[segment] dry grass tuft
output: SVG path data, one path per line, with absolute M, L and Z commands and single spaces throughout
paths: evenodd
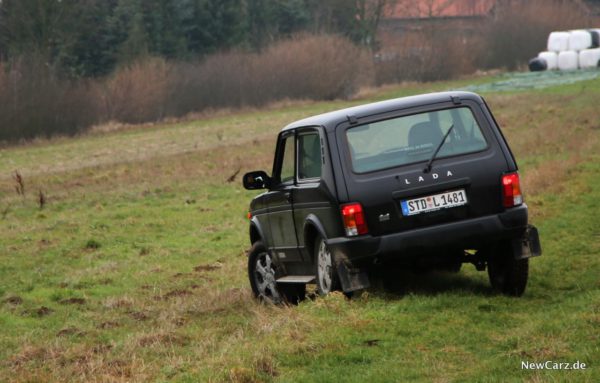
M 261 374 L 264 374 L 271 377 L 277 377 L 279 374 L 273 357 L 261 356 L 254 363 L 254 370 Z
M 150 317 L 148 313 L 141 311 L 133 311 L 128 313 L 130 317 L 139 322 L 145 321 L 149 319 L 150 319 Z
M 162 299 L 166 300 L 168 299 L 193 295 L 194 294 L 190 291 L 185 289 L 177 289 L 169 292 L 162 296 Z
M 25 187 L 23 178 L 19 171 L 15 171 L 13 175 L 13 178 L 15 182 L 15 190 L 18 195 L 24 197 L 25 195 Z
M 582 158 L 578 156 L 574 156 L 566 160 L 552 160 L 546 161 L 534 167 L 529 168 L 523 177 L 523 187 L 527 194 L 533 195 L 537 195 L 545 192 L 556 193 L 562 192 L 568 183 L 571 174 L 578 164 L 582 162 Z
M 14 368 L 20 368 L 25 366 L 29 363 L 34 362 L 42 362 L 46 363 L 59 358 L 63 355 L 63 351 L 57 348 L 38 347 L 37 346 L 26 345 L 22 347 L 20 352 L 12 357 L 9 362 Z
M 129 297 L 120 297 L 116 298 L 114 297 L 112 298 L 108 298 L 104 300 L 103 305 L 105 307 L 110 309 L 121 308 L 127 308 L 132 307 L 134 303 L 135 303 L 133 298 Z
M 120 323 L 119 323 L 115 321 L 106 321 L 97 325 L 98 330 L 99 329 L 103 329 L 104 330 L 117 328 L 121 326 Z
M 85 332 L 81 330 L 76 327 L 71 326 L 69 327 L 64 328 L 57 332 L 57 337 L 72 336 L 81 336 L 85 335 Z
M 145 347 L 149 347 L 157 345 L 165 346 L 184 346 L 190 343 L 190 338 L 186 336 L 170 332 L 154 334 L 142 336 L 137 342 L 140 346 Z

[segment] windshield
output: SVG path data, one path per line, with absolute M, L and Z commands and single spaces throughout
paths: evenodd
M 481 130 L 468 106 L 406 116 L 354 127 L 346 131 L 354 172 L 363 173 L 429 160 L 449 129 L 454 126 L 436 157 L 438 158 L 480 151 L 486 148 L 487 144 Z

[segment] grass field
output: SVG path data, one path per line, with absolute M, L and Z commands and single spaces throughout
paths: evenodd
M 72 138 L 53 139 L 0 150 L 0 382 L 97 381 L 365 382 L 446 381 L 501 382 L 600 382 L 600 79 L 528 90 L 495 92 L 493 86 L 484 94 L 499 121 L 520 164 L 532 221 L 539 227 L 544 255 L 531 261 L 530 284 L 523 298 L 510 298 L 492 293 L 485 274 L 466 264 L 459 274 L 402 275 L 394 290 L 371 289 L 355 300 L 347 300 L 340 294 L 308 300 L 295 307 L 271 307 L 258 304 L 251 297 L 246 275 L 247 223 L 245 216 L 252 194 L 242 189 L 236 172 L 270 168 L 275 137 L 280 128 L 295 119 L 352 104 L 415 93 L 491 83 L 490 77 L 451 83 L 401 86 L 370 91 L 353 101 L 279 104 L 267 109 L 214 114 L 198 120 L 130 128 Z M 523 370 L 520 363 L 549 361 L 587 363 L 587 370 Z M 23 176 L 24 196 L 16 192 L 15 169 Z M 44 195 L 45 205 L 40 209 L 40 192 Z

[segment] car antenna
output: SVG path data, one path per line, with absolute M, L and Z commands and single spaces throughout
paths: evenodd
M 439 144 L 436 149 L 423 171 L 424 173 L 428 173 L 431 171 L 432 165 L 432 164 L 441 148 L 454 127 L 453 123 L 445 134 L 442 140 Z

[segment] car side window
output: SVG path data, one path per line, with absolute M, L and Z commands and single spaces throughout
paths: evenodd
M 294 179 L 294 169 L 295 163 L 294 159 L 295 155 L 295 145 L 294 134 L 284 139 L 283 148 L 280 171 L 280 182 L 283 183 L 288 182 Z
M 298 136 L 298 180 L 316 178 L 320 178 L 322 169 L 321 148 L 320 138 L 318 132 L 308 132 Z

